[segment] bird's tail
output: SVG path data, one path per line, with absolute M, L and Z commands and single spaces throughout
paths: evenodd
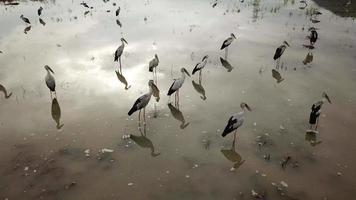
M 222 137 L 224 137 L 231 132 L 230 128 L 227 126 L 224 130 L 222 134 Z
M 130 116 L 135 112 L 137 111 L 136 107 L 134 106 L 133 106 L 128 113 L 129 117 Z
M 114 61 L 117 62 L 118 60 L 118 56 L 116 54 L 115 52 L 115 54 Z
M 149 72 L 153 72 L 153 67 L 149 67 Z

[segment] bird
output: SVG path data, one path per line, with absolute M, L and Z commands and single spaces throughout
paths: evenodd
M 312 105 L 311 111 L 309 119 L 310 130 L 307 130 L 307 132 L 312 132 L 311 129 L 314 124 L 315 126 L 315 133 L 317 130 L 321 109 L 325 101 L 326 101 L 331 104 L 332 103 L 330 98 L 325 91 L 324 93 L 323 91 L 322 95 L 322 99 L 318 101 Z
M 47 74 L 45 78 L 45 81 L 47 86 L 50 90 L 50 94 L 52 99 L 52 93 L 54 93 L 56 97 L 56 91 L 55 89 L 56 85 L 54 76 L 51 74 L 54 74 L 53 70 L 47 65 L 44 66 L 44 67 L 47 72 Z
M 61 109 L 59 104 L 57 98 L 55 98 L 52 100 L 51 113 L 53 119 L 56 123 L 57 124 L 56 127 L 58 130 L 62 128 L 65 125 L 60 123 L 61 113 Z
M 309 37 L 310 41 L 310 44 L 313 45 L 314 45 L 315 41 L 316 42 L 318 38 L 318 34 L 316 30 L 314 29 L 312 29 Z
M 223 67 L 227 69 L 227 72 L 231 72 L 233 68 L 229 62 L 221 57 L 220 56 L 220 61 Z
M 120 12 L 120 8 L 121 9 L 119 6 L 115 13 L 116 16 L 119 16 Z
M 44 8 L 40 7 L 37 12 L 39 17 L 40 16 L 41 16 L 43 9 Z
M 114 60 L 115 62 L 119 61 L 120 67 L 120 72 L 122 72 L 121 67 L 121 56 L 125 47 L 125 43 L 128 44 L 126 40 L 123 38 L 121 38 L 121 40 L 122 44 L 119 46 L 115 52 L 114 56 Z
M 198 70 L 199 72 L 199 82 L 201 82 L 202 76 L 202 71 L 205 66 L 206 66 L 208 58 L 208 55 L 207 55 L 203 57 L 202 61 L 197 64 L 196 65 L 193 70 L 192 73 L 193 76 Z
M 190 75 L 188 71 L 184 68 L 181 68 L 181 77 L 177 79 L 175 79 L 168 91 L 167 95 L 170 96 L 174 93 L 176 93 L 175 95 L 176 105 L 178 105 L 179 99 L 179 90 L 182 86 L 185 80 L 185 75 L 187 74 L 190 78 Z
M 283 81 L 285 79 L 281 76 L 280 72 L 275 69 L 272 69 L 272 77 L 276 79 L 277 81 L 277 83 L 279 83 Z
M 276 50 L 274 55 L 273 58 L 275 60 L 279 59 L 283 54 L 287 46 L 289 47 L 290 45 L 289 46 L 288 42 L 284 41 Z
M 31 26 L 26 27 L 24 30 L 25 35 L 26 34 L 31 30 Z
M 4 94 L 6 99 L 10 98 L 12 96 L 12 92 L 11 91 L 8 95 L 6 88 L 1 84 L 0 85 L 0 92 L 1 90 Z
M 249 111 L 251 111 L 251 109 L 246 103 L 242 102 L 240 105 L 240 106 L 242 109 L 243 110 L 238 113 L 235 113 L 230 117 L 226 126 L 222 134 L 222 137 L 224 137 L 230 133 L 234 131 L 234 141 L 236 138 L 237 129 L 242 126 L 244 122 L 244 118 L 245 110 L 246 109 Z
M 159 63 L 159 60 L 157 54 L 155 54 L 155 56 L 149 63 L 149 72 L 152 72 L 153 73 L 153 77 L 156 81 L 157 84 L 157 77 L 155 79 L 155 75 L 156 77 L 157 75 L 156 70 Z
M 29 19 L 25 17 L 22 15 L 19 17 L 26 23 L 31 24 Z
M 231 33 L 229 38 L 226 39 L 223 43 L 220 49 L 221 50 L 222 50 L 230 45 L 234 40 L 235 39 L 237 39 L 233 33 Z
M 148 104 L 150 100 L 153 93 L 152 86 L 152 82 L 149 81 L 148 83 L 149 87 L 149 92 L 143 95 L 137 99 L 130 110 L 129 109 L 128 115 L 130 116 L 135 112 L 139 110 L 139 114 L 138 119 L 139 117 L 139 124 L 140 122 L 140 117 L 142 108 L 144 112 L 143 116 L 145 122 L 145 108 Z

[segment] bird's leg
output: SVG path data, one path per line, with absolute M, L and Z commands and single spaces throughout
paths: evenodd
M 202 77 L 202 68 L 199 73 L 199 85 L 201 85 Z
M 141 115 L 141 110 L 140 108 L 138 117 L 139 123 L 139 128 L 141 128 L 141 120 L 140 122 L 141 118 L 140 119 Z
M 233 147 L 235 151 L 236 141 L 237 128 L 234 133 L 233 146 Z
M 318 116 L 315 127 L 315 131 L 317 131 L 319 121 L 319 117 Z
M 177 103 L 177 107 L 179 110 L 179 88 L 177 91 L 177 100 L 178 98 Z
M 54 95 L 56 99 L 57 98 L 56 91 L 54 91 Z
M 144 127 L 146 125 L 146 121 L 145 112 L 145 106 L 143 109 L 143 113 L 144 123 L 143 121 Z
M 157 68 L 156 66 L 154 70 L 155 72 L 155 83 L 157 86 L 157 70 L 156 72 Z
M 121 60 L 121 55 L 119 58 L 119 64 L 120 70 L 120 74 L 122 74 Z
M 228 47 L 226 47 L 225 50 L 225 60 L 227 60 L 228 52 Z

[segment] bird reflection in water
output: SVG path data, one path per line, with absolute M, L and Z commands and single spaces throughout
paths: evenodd
M 56 127 L 58 130 L 62 128 L 65 125 L 60 123 L 61 115 L 61 109 L 59 104 L 57 98 L 53 98 L 52 103 L 51 110 L 51 114 L 53 119 L 56 123 L 57 124 Z
M 128 90 L 131 86 L 132 85 L 128 85 L 128 83 L 126 79 L 122 73 L 121 74 L 119 70 L 114 71 L 116 72 L 117 77 L 119 81 L 125 85 L 125 90 Z
M 200 84 L 195 83 L 194 79 L 192 82 L 192 84 L 194 88 L 198 93 L 202 95 L 202 96 L 199 97 L 203 100 L 206 100 L 207 98 L 206 96 L 204 87 L 202 86 L 200 82 L 198 83 Z
M 307 131 L 305 135 L 305 140 L 309 142 L 311 146 L 315 146 L 322 143 L 322 141 L 321 140 L 317 140 L 317 134 L 313 131 Z
M 236 137 L 234 134 L 234 138 L 231 149 L 221 149 L 221 153 L 225 156 L 225 158 L 234 163 L 232 168 L 229 170 L 233 171 L 239 168 L 245 161 L 246 160 L 242 160 L 242 158 L 240 154 L 236 152 L 235 148 L 236 144 Z
M 9 93 L 9 95 L 5 87 L 1 84 L 0 85 L 0 91 L 4 93 L 6 99 L 10 98 L 12 96 L 12 92 Z
M 306 65 L 310 64 L 313 60 L 313 53 L 309 51 L 306 56 L 304 60 L 303 59 L 303 64 Z
M 272 69 L 272 77 L 276 79 L 277 81 L 277 83 L 279 83 L 283 81 L 285 79 L 283 78 L 282 77 L 279 71 L 275 69 Z
M 231 72 L 233 68 L 229 62 L 221 57 L 220 56 L 220 61 L 223 67 L 227 69 L 227 72 Z
M 157 108 L 156 102 L 157 102 L 159 102 L 160 98 L 160 91 L 157 86 L 154 82 L 154 80 L 150 80 L 149 82 L 150 82 L 152 90 L 152 96 L 154 96 L 156 100 L 156 101 L 154 104 L 154 112 L 153 117 L 156 118 L 158 117 L 158 113 Z
M 171 113 L 175 119 L 176 119 L 181 122 L 180 128 L 183 129 L 184 129 L 191 123 L 186 123 L 185 119 L 182 113 L 179 109 L 179 108 L 174 107 L 170 102 L 168 105 L 169 110 L 170 108 Z
M 130 139 L 134 141 L 137 145 L 143 148 L 147 148 L 150 149 L 152 158 L 153 157 L 156 157 L 160 155 L 160 153 L 156 153 L 155 150 L 154 146 L 152 142 L 146 135 L 146 125 L 144 125 L 144 128 L 143 133 L 141 129 L 139 129 L 141 133 L 141 136 L 137 136 L 137 135 L 130 134 Z

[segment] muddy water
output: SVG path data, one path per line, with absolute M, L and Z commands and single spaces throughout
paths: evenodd
M 79 1 L 22 2 L 15 6 L 0 4 L 0 83 L 6 90 L 8 99 L 0 91 L 0 199 L 251 199 L 251 189 L 268 199 L 352 199 L 356 181 L 354 151 L 356 110 L 355 23 L 353 19 L 340 17 L 310 2 L 304 10 L 298 1 L 219 1 L 215 7 L 208 1 L 141 1 L 131 0 L 114 2 L 88 1 L 89 9 L 82 6 Z M 147 81 L 153 78 L 148 71 L 148 62 L 157 54 L 160 61 L 157 72 L 158 87 L 161 91 L 159 103 L 152 98 L 146 109 L 147 125 L 138 129 L 138 112 L 128 118 L 127 112 L 138 97 L 148 91 Z M 208 63 L 203 72 L 200 86 L 198 74 L 186 79 L 180 93 L 179 109 L 167 104 L 174 101 L 174 95 L 169 99 L 166 94 L 174 78 L 180 77 L 180 68 L 185 67 L 190 72 L 205 55 L 209 55 Z M 239 129 L 235 150 L 232 149 L 233 135 L 221 138 L 221 132 L 231 114 L 242 109 L 238 106 L 242 101 L 248 103 L 254 110 L 247 113 L 244 125 Z M 320 99 L 324 90 L 332 98 L 332 104 L 324 104 L 317 135 L 308 142 L 306 132 L 311 104 Z M 121 36 L 128 41 L 122 57 L 122 74 L 127 82 L 126 88 L 117 78 L 118 63 L 113 63 L 113 54 L 120 43 Z M 285 39 L 290 45 L 282 57 L 278 71 L 284 80 L 278 83 L 271 73 L 276 64 L 272 58 L 275 50 Z M 57 87 L 57 99 L 53 101 L 44 81 L 46 73 L 43 65 L 48 65 L 54 70 Z M 227 60 L 230 66 L 224 68 L 219 59 L 226 56 L 219 46 L 232 32 L 239 38 L 229 46 Z M 306 49 L 308 30 L 311 26 L 318 27 L 319 37 L 313 50 Z M 313 24 L 307 12 L 317 7 L 323 14 L 312 18 L 321 22 Z M 25 35 L 24 30 L 28 26 L 18 17 L 22 14 L 31 20 L 31 28 Z M 44 7 L 41 18 L 47 25 L 40 25 L 37 10 L 40 6 Z M 291 159 L 283 170 L 281 163 L 288 155 Z M 122 9 L 118 18 L 114 15 L 119 5 Z M 100 153 L 105 147 L 115 152 Z M 276 184 L 284 190 L 279 192 L 271 183 Z M 279 185 L 282 180 L 288 184 L 288 188 Z M 115 22 L 119 18 L 122 28 Z M 270 154 L 270 160 L 263 159 Z

